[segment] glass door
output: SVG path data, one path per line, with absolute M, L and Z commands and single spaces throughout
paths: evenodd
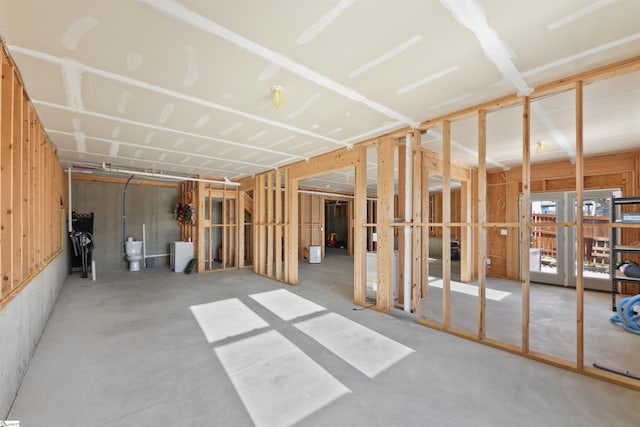
M 583 267 L 584 287 L 588 289 L 607 291 L 611 291 L 610 264 L 610 228 L 602 224 L 609 224 L 611 211 L 611 201 L 613 190 L 584 191 L 583 202 L 584 239 L 582 252 L 583 258 Z M 571 270 L 570 285 L 575 287 L 575 278 L 577 274 L 576 249 L 576 239 L 575 232 L 572 228 L 569 242 L 573 242 L 570 262 L 572 266 Z M 576 207 L 575 193 L 569 193 L 569 205 L 574 207 L 571 211 L 569 221 L 575 221 Z
M 537 193 L 531 194 L 530 220 L 532 224 L 530 236 L 530 280 L 534 282 L 575 287 L 577 274 L 576 249 L 576 236 L 575 227 L 566 225 L 576 220 L 576 201 L 575 192 L 558 192 L 556 193 Z M 607 225 L 610 219 L 612 190 L 593 190 L 584 192 L 583 207 L 584 240 L 582 249 L 584 285 L 586 289 L 610 291 L 611 285 L 609 264 L 610 260 L 610 231 Z
M 530 232 L 529 259 L 530 280 L 534 282 L 566 285 L 567 252 L 564 248 L 565 237 L 564 228 L 554 225 L 565 221 L 566 214 L 565 193 L 536 193 L 531 195 L 530 222 L 537 225 L 533 225 Z

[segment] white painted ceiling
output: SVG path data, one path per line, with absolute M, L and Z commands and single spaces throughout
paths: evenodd
M 122 0 L 100 1 L 76 0 L 0 0 L 0 32 L 22 75 L 26 89 L 64 166 L 112 164 L 119 167 L 238 179 L 304 159 L 515 92 L 523 93 L 537 85 L 640 54 L 639 0 L 262 0 Z M 640 76 L 636 72 L 585 87 L 585 155 L 640 147 Z M 571 157 L 574 138 L 573 94 L 569 92 L 536 101 L 532 108 L 532 143 L 544 140 L 548 151 L 532 161 L 547 161 Z M 520 109 L 511 108 L 488 115 L 488 167 L 508 167 L 521 163 Z M 452 125 L 453 158 L 471 165 L 477 164 L 475 120 L 467 119 Z M 352 170 L 300 183 L 320 188 L 351 189 Z M 436 152 L 442 149 L 437 128 L 423 135 L 423 147 Z M 272 85 L 284 87 L 284 105 L 276 110 L 269 101 Z M 375 159 L 370 162 L 369 178 L 375 179 Z

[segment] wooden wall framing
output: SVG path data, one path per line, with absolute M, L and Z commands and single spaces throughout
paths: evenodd
M 567 360 L 533 351 L 529 347 L 529 323 L 530 307 L 528 253 L 528 242 L 531 226 L 528 210 L 518 212 L 519 199 L 528 207 L 531 193 L 541 191 L 575 191 L 578 206 L 582 206 L 583 190 L 620 187 L 624 196 L 640 195 L 640 168 L 640 151 L 584 158 L 582 143 L 583 127 L 583 85 L 594 80 L 640 69 L 640 57 L 579 75 L 551 85 L 545 85 L 527 97 L 509 97 L 424 123 L 421 129 L 439 126 L 443 128 L 443 162 L 447 157 L 447 128 L 450 120 L 457 120 L 475 113 L 478 118 L 478 151 L 480 159 L 475 181 L 475 190 L 473 222 L 478 283 L 478 314 L 477 331 L 473 333 L 452 327 L 447 314 L 449 310 L 447 296 L 443 295 L 443 321 L 437 322 L 420 318 L 422 324 L 533 359 L 640 390 L 640 381 L 596 369 L 584 364 L 584 286 L 582 274 L 578 274 L 576 281 L 576 360 Z M 575 90 L 576 133 L 574 165 L 566 161 L 532 165 L 530 161 L 530 102 L 536 98 L 567 90 Z M 521 344 L 516 346 L 486 337 L 486 299 L 485 292 L 487 276 L 502 277 L 521 281 L 522 299 Z M 508 105 L 512 106 L 518 104 L 522 105 L 522 166 L 508 170 L 486 171 L 486 113 Z M 582 271 L 581 265 L 584 234 L 584 222 L 582 211 L 578 209 L 576 222 L 568 225 L 576 228 L 578 271 Z M 627 225 L 623 235 L 623 242 L 639 241 L 640 227 Z M 497 242 L 504 240 L 497 232 L 501 227 L 511 230 L 506 246 Z M 448 294 L 446 274 L 447 269 L 443 267 L 443 293 Z M 442 220 L 447 221 L 447 207 L 442 206 Z M 492 260 L 488 270 L 484 270 L 486 259 Z M 605 227 L 618 227 L 619 225 L 607 223 Z M 489 210 L 491 205 L 503 208 Z M 452 204 L 443 198 L 443 205 Z M 442 235 L 446 239 L 446 226 Z
M 65 239 L 63 235 L 65 218 L 63 212 L 67 205 L 66 180 L 53 146 L 49 141 L 25 92 L 19 75 L 14 64 L 2 47 L 2 81 L 0 85 L 0 284 L 0 308 L 25 286 L 46 265 L 62 251 Z
M 287 245 L 291 230 L 288 222 L 290 217 L 288 188 L 290 184 L 288 178 L 288 169 L 281 169 L 256 176 L 253 186 L 254 201 L 253 206 L 254 259 L 253 266 L 255 273 L 280 281 L 288 282 L 293 275 L 288 268 L 288 259 L 294 255 Z M 299 255 L 296 250 L 295 255 Z
M 245 259 L 244 226 L 245 210 L 247 209 L 246 194 L 235 187 L 229 187 L 224 184 L 209 183 L 204 181 L 188 181 L 180 184 L 179 189 L 180 193 L 179 198 L 182 205 L 190 203 L 195 207 L 195 222 L 180 221 L 180 240 L 194 242 L 194 256 L 198 261 L 197 266 L 198 272 L 204 272 L 243 268 Z M 219 242 L 213 238 L 219 236 Z

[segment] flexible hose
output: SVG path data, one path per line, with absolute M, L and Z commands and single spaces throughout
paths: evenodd
M 635 314 L 634 307 L 638 307 L 640 313 L 640 293 L 638 295 L 622 299 L 618 304 L 617 310 L 617 314 L 615 314 L 611 317 L 611 321 L 619 324 L 626 330 L 640 335 L 640 314 Z

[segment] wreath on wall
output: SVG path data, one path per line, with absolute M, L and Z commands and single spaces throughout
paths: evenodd
M 186 224 L 192 223 L 195 219 L 195 212 L 193 203 L 187 203 L 183 205 L 181 203 L 177 203 L 174 212 L 174 218 L 180 222 Z

